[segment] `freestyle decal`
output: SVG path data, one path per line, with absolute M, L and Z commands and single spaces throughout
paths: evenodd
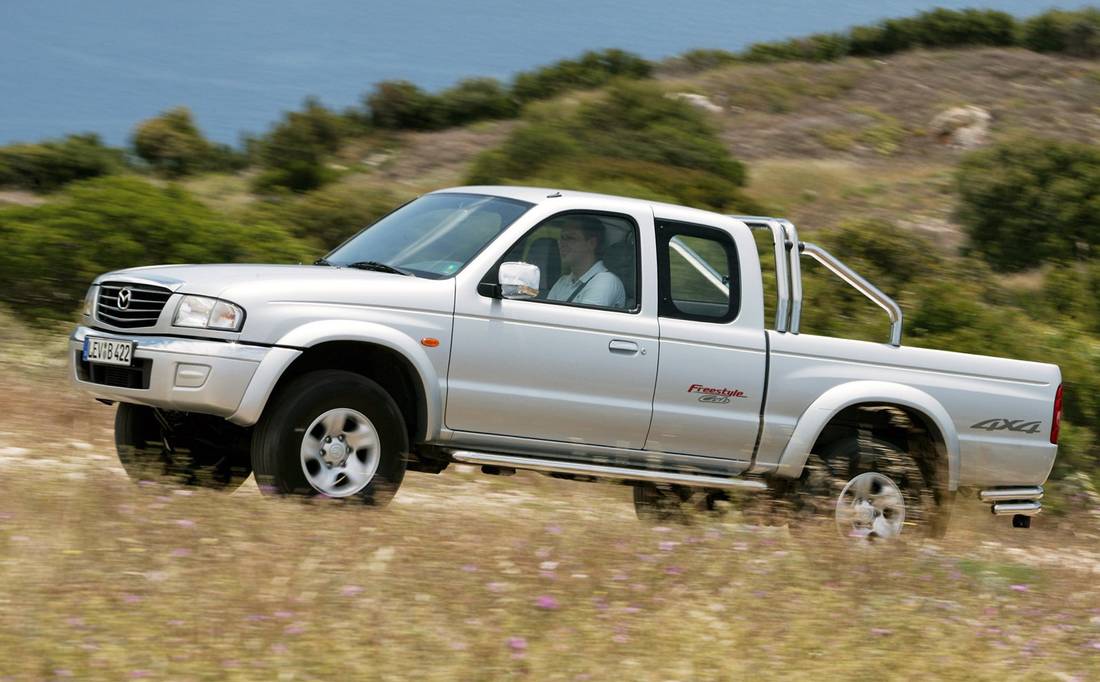
M 1006 430 L 1014 432 L 1019 432 L 1031 434 L 1038 433 L 1041 427 L 1042 421 L 1009 420 L 1007 419 L 986 419 L 971 426 L 970 428 L 991 431 L 997 431 Z
M 732 398 L 743 398 L 747 397 L 745 393 L 738 389 L 722 388 L 710 387 L 699 384 L 692 384 L 687 390 L 688 393 L 698 393 L 702 394 L 698 399 L 699 402 L 718 404 L 726 404 L 730 402 Z

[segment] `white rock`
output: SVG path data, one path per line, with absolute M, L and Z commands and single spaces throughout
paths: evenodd
M 970 105 L 963 107 L 957 107 L 946 110 L 934 117 L 930 125 L 932 132 L 941 143 L 948 144 L 968 149 L 980 146 L 987 141 L 992 115 L 986 110 L 975 106 Z
M 697 93 L 680 92 L 668 94 L 669 98 L 683 100 L 696 107 L 712 113 L 721 113 L 724 109 L 705 96 Z

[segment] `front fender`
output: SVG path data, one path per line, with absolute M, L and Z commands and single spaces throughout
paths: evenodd
M 433 364 L 418 342 L 392 327 L 372 322 L 353 320 L 326 320 L 307 323 L 290 331 L 276 342 L 277 349 L 285 352 L 272 355 L 271 367 L 265 367 L 262 362 L 236 413 L 228 419 L 240 425 L 250 425 L 257 422 L 278 380 L 286 369 L 303 350 L 323 343 L 335 341 L 352 341 L 383 346 L 400 354 L 412 365 L 418 375 L 426 401 L 425 437 L 429 439 L 440 431 L 443 399 L 441 385 Z
M 944 441 L 948 457 L 949 473 L 948 489 L 952 491 L 957 490 L 960 470 L 960 449 L 958 435 L 950 416 L 942 405 L 928 393 L 904 384 L 876 381 L 854 381 L 831 388 L 814 401 L 802 414 L 782 455 L 776 475 L 793 478 L 800 475 L 812 448 L 828 423 L 840 412 L 846 408 L 860 404 L 890 404 L 910 408 L 921 413 L 937 427 Z

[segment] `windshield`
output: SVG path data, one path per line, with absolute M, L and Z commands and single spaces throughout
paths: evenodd
M 324 259 L 329 265 L 342 266 L 371 262 L 400 269 L 417 276 L 443 278 L 452 276 L 460 270 L 491 241 L 531 207 L 529 203 L 498 197 L 470 194 L 447 193 L 425 195 L 389 214 L 339 247 Z

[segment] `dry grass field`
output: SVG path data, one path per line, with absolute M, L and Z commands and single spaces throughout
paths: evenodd
M 115 461 L 109 432 L 113 410 L 70 391 L 61 362 L 62 337 L 27 332 L 0 343 L 0 680 L 483 680 L 977 679 L 1100 680 L 1100 510 L 1039 518 L 1031 531 L 1013 530 L 971 499 L 960 502 L 952 532 L 941 542 L 850 548 L 824 532 L 793 538 L 786 529 L 743 526 L 735 513 L 681 527 L 651 527 L 634 520 L 627 487 L 564 482 L 527 473 L 504 479 L 453 469 L 439 476 L 410 474 L 392 506 L 381 511 L 343 504 L 264 498 L 250 481 L 233 494 L 129 482 Z

